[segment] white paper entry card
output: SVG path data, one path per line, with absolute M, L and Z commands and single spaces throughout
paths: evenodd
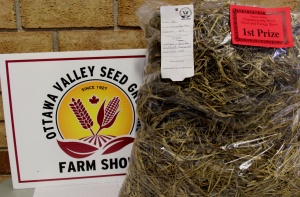
M 194 74 L 193 35 L 193 30 L 194 14 L 193 5 L 184 5 L 180 6 L 163 6 L 160 8 L 161 18 L 161 68 L 162 78 L 169 78 L 174 81 L 181 81 L 188 77 L 192 77 Z

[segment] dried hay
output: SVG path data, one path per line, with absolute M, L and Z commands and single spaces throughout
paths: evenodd
M 293 28 L 295 47 L 286 49 L 278 49 L 232 45 L 230 37 L 229 16 L 229 4 L 206 3 L 200 2 L 195 4 L 194 49 L 195 77 L 186 79 L 182 82 L 173 82 L 168 79 L 162 79 L 160 75 L 160 16 L 159 11 L 155 12 L 144 29 L 148 43 L 148 50 L 149 54 L 145 74 L 145 83 L 140 89 L 137 103 L 139 116 L 142 125 L 135 142 L 131 158 L 131 164 L 124 184 L 120 192 L 120 197 L 188 197 L 197 196 L 248 197 L 253 196 L 280 197 L 300 196 L 300 149 L 299 131 L 300 127 L 299 118 L 300 113 L 299 82 L 300 69 L 299 64 L 299 28 L 298 17 L 293 15 Z

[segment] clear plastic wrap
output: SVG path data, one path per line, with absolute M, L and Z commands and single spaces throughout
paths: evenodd
M 139 97 L 137 101 L 137 108 L 141 124 L 132 152 L 131 163 L 124 183 L 120 193 L 120 197 L 166 197 L 217 196 L 226 197 L 239 196 L 243 197 L 258 196 L 268 196 L 281 197 L 300 196 L 300 99 L 299 84 L 300 68 L 299 64 L 300 56 L 299 50 L 300 26 L 298 13 L 292 13 L 292 20 L 294 47 L 279 49 L 232 45 L 231 41 L 229 21 L 229 2 L 214 2 L 194 1 L 194 66 L 195 76 L 180 82 L 174 82 L 168 79 L 162 79 L 160 75 L 160 18 L 159 7 L 164 3 L 149 1 L 137 11 L 147 41 L 148 55 L 145 71 L 144 83 L 139 91 Z

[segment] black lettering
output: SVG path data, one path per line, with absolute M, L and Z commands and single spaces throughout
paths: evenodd
M 60 173 L 62 173 L 64 168 L 65 168 L 65 166 L 66 162 L 59 162 L 59 169 Z
M 69 74 L 67 74 L 67 76 L 71 84 L 72 83 L 76 81 L 76 80 L 71 78 Z
M 113 162 L 113 159 L 110 159 L 110 169 L 118 169 L 118 160 L 116 157 Z
M 128 77 L 125 75 L 120 79 L 119 83 L 123 85 L 128 81 Z
M 119 159 L 119 167 L 122 168 L 126 168 L 127 166 L 127 162 L 126 158 L 123 158 Z
M 55 88 L 60 91 L 63 91 L 63 89 L 59 83 L 57 81 L 55 85 L 52 86 Z
M 263 32 L 264 31 L 260 29 L 256 30 L 258 31 L 258 36 L 260 37 Z
M 74 75 L 76 80 L 82 79 L 81 78 L 81 77 L 77 75 L 76 71 L 74 70 L 73 69 L 73 73 Z
M 118 70 L 114 76 L 113 80 L 118 82 L 118 77 L 119 79 L 120 74 L 123 74 L 119 71 Z
M 46 137 L 48 139 L 52 139 L 56 137 L 56 133 L 52 132 L 51 132 L 47 134 Z
M 69 165 L 68 172 L 72 172 L 70 171 L 76 172 L 75 166 L 72 161 L 71 163 L 70 161 Z
M 112 79 L 112 75 L 115 70 L 112 68 L 110 68 L 107 75 L 107 78 Z
M 101 163 L 103 167 L 100 169 L 107 170 L 109 167 L 108 163 L 107 165 L 108 160 L 107 159 L 103 159 L 101 162 Z
M 51 120 L 45 121 L 43 118 L 42 120 L 42 124 L 45 125 L 47 123 L 53 123 L 53 121 Z
M 85 171 L 84 167 L 85 165 L 86 164 L 82 161 L 77 161 L 77 171 L 81 172 L 79 171 Z
M 248 35 L 247 34 L 245 27 L 244 30 L 243 28 L 244 36 Z
M 130 95 L 132 95 L 134 99 L 136 99 L 138 95 L 138 90 L 136 91 L 135 92 Z
M 97 89 L 106 90 L 108 88 L 104 86 L 97 86 L 96 85 Z
M 96 168 L 96 164 L 94 159 L 91 163 L 87 160 L 86 163 L 86 167 L 87 171 L 94 170 L 95 172 Z
M 85 87 L 81 89 L 82 91 L 94 89 L 94 86 L 89 86 Z
M 53 110 L 53 108 L 54 104 L 49 102 L 45 100 L 44 103 L 43 109 L 46 109 Z
M 65 88 L 69 85 L 71 84 L 66 80 L 63 78 L 61 78 L 61 82 L 62 82 Z
M 102 68 L 101 66 L 101 72 L 100 76 L 103 77 L 107 76 L 106 75 L 106 70 L 107 68 L 103 66 Z
M 251 30 L 246 30 L 246 28 L 243 29 L 244 35 L 245 36 L 254 36 L 254 30 L 253 29 Z
M 85 78 L 89 76 L 87 74 L 86 76 L 86 72 L 85 69 L 87 68 L 83 67 L 81 68 L 80 69 L 82 78 Z
M 131 92 L 132 92 L 138 87 L 137 84 L 132 84 L 128 87 L 128 91 Z
M 90 75 L 93 76 L 93 74 L 95 66 L 90 66 L 92 67 L 88 66 L 88 70 L 90 71 Z
M 48 94 L 47 97 L 54 102 L 56 102 L 56 99 L 59 97 L 54 95 Z
M 261 37 L 261 36 L 266 37 L 270 37 L 270 38 L 274 37 L 279 38 L 279 34 L 280 36 L 279 32 L 271 32 L 270 30 L 266 31 L 261 30 L 263 29 L 258 29 L 257 32 L 258 32 L 258 36 Z
M 53 127 L 43 127 L 44 132 L 48 132 L 46 131 L 51 130 L 55 128 Z
M 53 112 L 45 112 L 41 114 L 44 116 L 49 118 L 53 118 L 52 117 Z M 43 125 L 44 125 L 44 124 L 43 123 Z

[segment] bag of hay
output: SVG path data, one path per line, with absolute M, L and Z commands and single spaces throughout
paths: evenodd
M 140 89 L 137 107 L 141 125 L 134 144 L 131 157 L 131 163 L 124 183 L 120 191 L 120 197 L 169 197 L 216 196 L 227 197 L 238 196 L 242 197 L 259 196 L 289 197 L 294 196 L 300 196 L 300 125 L 299 121 L 300 109 L 299 77 L 300 43 L 300 19 L 298 13 L 291 13 L 294 47 L 284 48 L 271 48 L 237 45 L 233 45 L 231 41 L 230 16 L 229 11 L 230 3 L 218 1 L 211 2 L 201 1 L 194 1 L 194 26 L 193 30 L 194 70 L 194 76 L 179 82 L 161 78 L 161 31 L 159 7 L 166 4 L 150 1 L 140 8 L 137 12 L 147 41 L 148 57 L 143 84 Z

